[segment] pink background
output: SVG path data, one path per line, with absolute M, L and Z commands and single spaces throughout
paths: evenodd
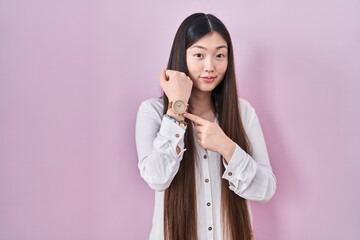
M 127 2 L 103 0 L 83 1 L 39 1 L 1 0 L 0 5 L 0 240 L 84 240 L 147 239 L 151 224 L 153 205 L 153 193 L 139 176 L 134 138 L 134 124 L 138 106 L 143 99 L 160 96 L 158 80 L 160 70 L 166 66 L 172 40 L 178 26 L 185 17 L 194 12 L 200 11 L 213 13 L 221 18 L 228 27 L 233 39 L 240 96 L 249 100 L 256 109 L 261 120 L 278 185 L 277 193 L 271 201 L 265 204 L 253 203 L 255 233 L 258 240 L 347 239 L 360 239 L 359 171 L 360 167 L 360 91 L 360 4 L 358 0 L 320 0 L 184 1 L 144 1 L 136 0 Z

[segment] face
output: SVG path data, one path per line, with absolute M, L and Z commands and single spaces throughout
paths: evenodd
M 225 74 L 227 68 L 228 60 L 228 47 L 226 42 L 224 38 L 217 32 L 212 32 L 200 39 L 191 46 L 186 50 L 186 55 L 187 65 L 189 72 L 189 77 L 193 80 L 194 86 L 194 90 L 205 92 L 211 92 L 222 80 Z

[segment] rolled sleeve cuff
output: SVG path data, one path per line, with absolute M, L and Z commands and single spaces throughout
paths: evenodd
M 159 135 L 167 139 L 169 139 L 173 148 L 176 149 L 177 145 L 181 150 L 182 151 L 178 154 L 180 155 L 185 151 L 184 146 L 184 136 L 186 131 L 186 127 L 185 129 L 180 126 L 169 119 L 165 117 L 163 117 L 162 122 L 159 133 Z
M 256 165 L 251 164 L 251 159 L 247 153 L 237 145 L 236 146 L 234 153 L 228 164 L 224 163 L 225 171 L 222 177 L 223 178 L 229 181 L 231 191 L 239 188 L 239 183 L 241 186 L 240 191 L 243 191 L 250 184 L 254 177 L 256 173 Z

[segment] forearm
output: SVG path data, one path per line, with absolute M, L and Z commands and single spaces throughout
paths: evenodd
M 229 188 L 237 194 L 242 197 L 246 199 L 260 201 L 266 201 L 272 198 L 275 192 L 276 186 L 276 179 L 272 171 L 270 166 L 262 159 L 255 160 L 238 146 L 237 145 L 232 158 L 227 165 L 225 163 L 225 171 L 222 178 L 229 180 Z
M 152 152 L 147 156 L 139 161 L 139 165 L 140 173 L 142 177 L 153 190 L 159 191 L 163 191 L 169 187 L 179 168 L 183 153 L 177 154 L 174 150 L 169 148 L 165 149 L 166 148 L 160 149 L 154 148 Z
M 224 145 L 223 143 L 221 147 L 219 147 L 219 152 L 224 158 L 227 164 L 229 163 L 234 153 L 236 147 L 236 143 L 229 138 L 227 137 L 224 141 Z
M 183 115 L 179 115 L 174 113 L 172 110 L 168 109 L 166 115 L 172 116 L 173 117 L 179 121 L 185 121 L 185 119 Z
M 155 130 L 150 130 L 147 125 L 138 124 L 137 137 L 136 139 L 139 159 L 138 167 L 139 167 L 141 175 L 151 188 L 158 191 L 165 190 L 170 184 L 177 172 L 184 152 L 184 142 L 183 138 L 185 133 L 185 130 L 170 120 L 164 117 L 161 123 L 160 128 L 156 134 Z M 148 133 L 148 131 L 152 131 L 154 133 Z M 154 138 L 150 137 L 155 134 Z

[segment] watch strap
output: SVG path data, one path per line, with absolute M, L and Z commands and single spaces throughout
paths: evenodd
M 168 105 L 168 109 L 172 110 L 176 115 L 182 115 L 177 113 L 176 113 L 174 109 L 173 104 L 177 101 L 170 101 Z M 187 112 L 189 109 L 189 104 L 186 104 L 185 112 Z
M 179 120 L 172 116 L 167 114 L 164 115 L 164 116 L 171 120 L 175 123 L 181 127 L 185 129 L 187 126 L 187 122 L 183 121 L 184 120 Z

